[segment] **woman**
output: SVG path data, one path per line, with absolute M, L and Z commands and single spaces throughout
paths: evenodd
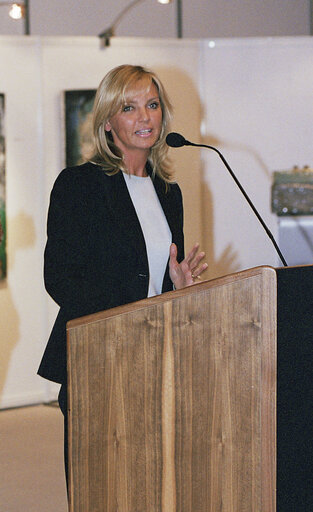
M 49 210 L 44 273 L 46 290 L 59 305 L 60 310 L 48 342 L 38 373 L 45 378 L 62 384 L 59 399 L 60 406 L 66 418 L 66 322 L 71 319 L 138 300 L 167 291 L 191 285 L 208 266 L 202 262 L 205 253 L 199 252 L 197 243 L 184 259 L 182 196 L 178 185 L 170 182 L 169 166 L 165 139 L 171 114 L 171 107 L 163 86 L 155 74 L 139 66 L 124 65 L 111 70 L 100 83 L 95 100 L 93 118 L 95 149 L 90 161 L 80 166 L 65 169 L 59 175 L 52 190 Z

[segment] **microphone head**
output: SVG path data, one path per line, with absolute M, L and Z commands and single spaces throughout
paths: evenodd
M 167 145 L 171 147 L 181 147 L 185 145 L 186 145 L 187 141 L 186 140 L 181 134 L 173 132 L 172 132 L 167 135 L 166 140 Z

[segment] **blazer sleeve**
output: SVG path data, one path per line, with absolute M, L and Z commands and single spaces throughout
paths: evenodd
M 59 306 L 66 312 L 68 317 L 76 317 L 91 313 L 101 309 L 111 307 L 110 291 L 114 285 L 107 270 L 91 263 L 93 257 L 92 250 L 92 217 L 90 213 L 91 204 L 86 193 L 86 183 L 76 177 L 74 172 L 68 169 L 61 172 L 55 183 L 51 193 L 47 225 L 47 241 L 44 256 L 44 278 L 46 290 Z
M 184 221 L 183 200 L 181 191 L 180 187 L 176 184 L 177 190 L 176 194 L 177 200 L 176 198 L 177 208 L 178 231 L 177 235 L 176 243 L 178 250 L 177 260 L 180 262 L 184 259 L 185 255 L 184 244 L 184 233 L 183 229 Z
M 170 227 L 172 234 L 172 241 L 177 245 L 177 259 L 180 263 L 184 258 L 184 244 L 183 221 L 184 217 L 182 193 L 178 184 L 174 183 L 170 185 L 169 190 L 166 195 L 167 201 L 166 211 L 165 211 Z M 162 292 L 170 291 L 173 290 L 173 284 L 170 278 L 169 271 L 169 259 L 168 261 L 162 287 Z

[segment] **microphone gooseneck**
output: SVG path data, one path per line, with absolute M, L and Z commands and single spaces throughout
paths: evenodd
M 172 132 L 167 135 L 166 139 L 166 143 L 171 147 L 181 147 L 186 145 L 190 146 L 207 148 L 212 150 L 216 152 L 219 156 L 232 177 L 253 211 L 266 232 L 268 236 L 273 244 L 278 255 L 284 266 L 288 266 L 286 261 L 277 244 L 271 232 L 267 226 L 259 213 L 251 200 L 247 194 L 226 160 L 222 154 L 218 149 L 213 146 L 193 143 L 187 140 L 179 133 Z

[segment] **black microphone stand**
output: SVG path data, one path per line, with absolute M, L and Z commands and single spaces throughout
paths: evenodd
M 210 149 L 216 152 L 219 156 L 223 162 L 230 174 L 242 193 L 255 214 L 272 242 L 284 266 L 288 266 L 288 265 L 276 242 L 274 237 L 254 205 L 234 173 L 226 160 L 221 152 L 216 148 L 212 146 L 203 144 L 199 144 L 193 143 L 185 139 L 178 134 L 182 143 L 174 147 L 180 147 L 178 146 L 186 145 L 198 147 L 202 147 Z

